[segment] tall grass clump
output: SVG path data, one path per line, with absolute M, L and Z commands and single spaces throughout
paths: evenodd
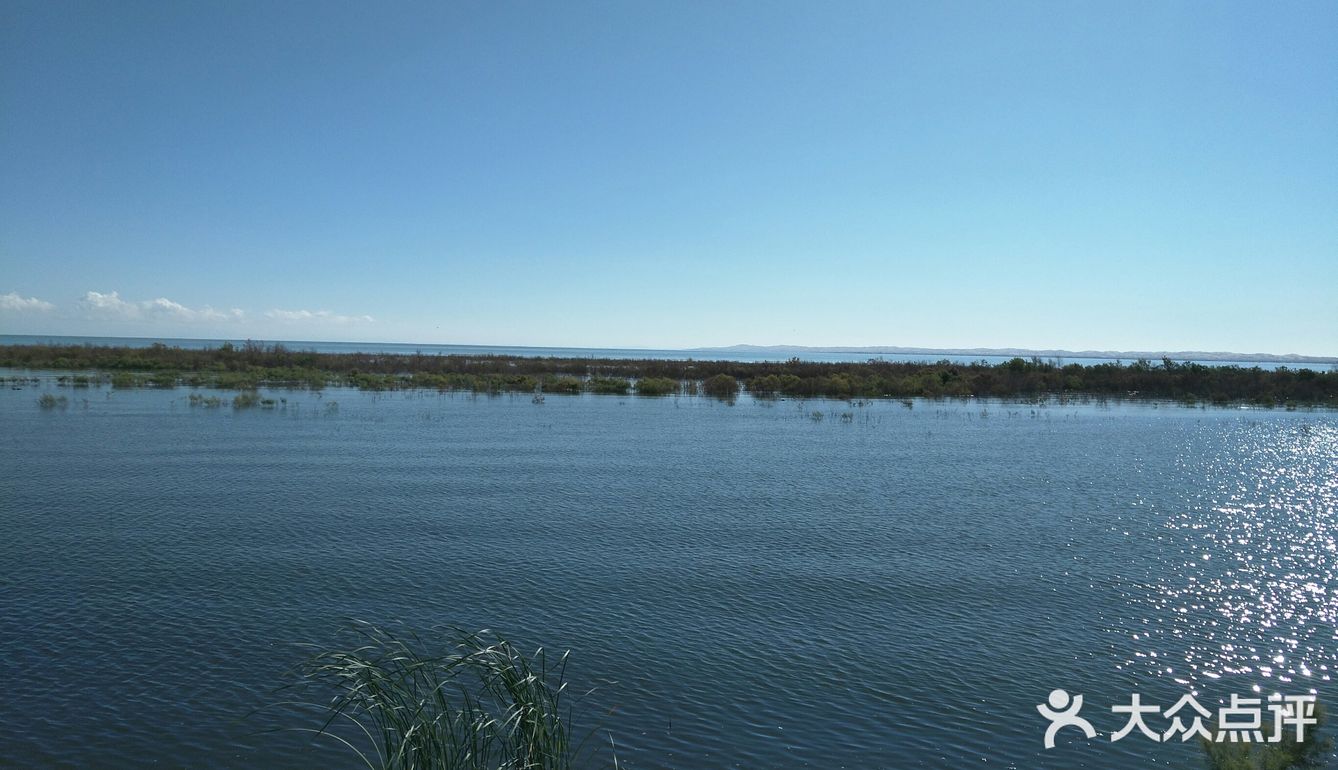
M 529 657 L 491 632 L 461 633 L 440 652 L 432 652 L 418 635 L 401 636 L 358 621 L 345 630 L 354 642 L 352 648 L 318 652 L 300 667 L 297 687 L 309 692 L 327 694 L 323 706 L 324 724 L 313 732 L 335 738 L 357 754 L 368 768 L 389 770 L 447 768 L 522 770 L 568 770 L 581 748 L 573 745 L 570 724 L 571 709 L 564 702 L 566 653 L 551 663 L 541 648 Z

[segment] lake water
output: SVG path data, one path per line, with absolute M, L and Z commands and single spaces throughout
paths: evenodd
M 0 718 L 0 765 L 255 767 L 357 766 L 346 749 L 280 728 L 319 726 L 286 710 L 243 716 L 282 697 L 273 691 L 305 654 L 297 642 L 331 643 L 347 617 L 419 629 L 494 628 L 525 645 L 570 650 L 573 687 L 600 686 L 578 713 L 578 728 L 612 734 L 621 768 L 904 767 L 1126 768 L 1197 766 L 1197 745 L 1108 738 L 1125 721 L 1109 711 L 1135 691 L 1164 708 L 1191 690 L 1212 709 L 1231 693 L 1311 693 L 1333 705 L 1338 654 L 1338 414 L 1095 403 L 1041 406 L 992 402 L 717 401 L 701 398 L 472 396 L 459 394 L 273 391 L 287 401 L 271 411 L 191 408 L 187 390 L 63 389 L 45 375 L 42 384 L 0 390 Z M 1089 742 L 1069 728 L 1047 752 L 1037 705 L 1058 687 L 1086 696 L 1083 712 L 1102 734 Z M 35 402 L 44 391 L 68 397 L 66 407 L 43 410 Z

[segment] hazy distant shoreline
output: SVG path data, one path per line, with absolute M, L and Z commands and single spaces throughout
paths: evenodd
M 279 343 L 290 349 L 321 352 L 410 353 L 420 349 L 425 353 L 614 358 L 670 359 L 765 360 L 782 361 L 797 357 L 807 361 L 858 362 L 881 356 L 899 356 L 931 363 L 946 358 L 957 358 L 959 363 L 984 359 L 996 364 L 1014 357 L 1104 362 L 1171 359 L 1180 362 L 1303 364 L 1338 365 L 1338 356 L 1318 356 L 1298 354 L 1238 353 L 1219 351 L 1118 351 L 1005 348 L 937 348 L 890 346 L 817 346 L 740 344 L 720 347 L 667 348 L 627 348 L 425 343 L 283 340 L 263 340 L 267 344 Z M 238 346 L 244 339 L 31 335 L 0 335 L 0 345 L 79 345 L 145 347 L 158 343 L 191 349 L 217 347 L 228 341 Z
M 776 355 L 814 353 L 921 355 L 930 356 L 1039 357 L 1045 359 L 1078 359 L 1159 360 L 1166 358 L 1177 361 L 1221 361 L 1338 364 L 1338 356 L 1315 356 L 1292 353 L 1284 354 L 1262 353 L 1239 353 L 1223 351 L 1133 351 L 1006 348 L 934 348 L 887 346 L 832 346 L 758 345 L 740 344 L 731 346 L 693 348 L 684 352 L 707 352 L 718 353 L 741 352 Z

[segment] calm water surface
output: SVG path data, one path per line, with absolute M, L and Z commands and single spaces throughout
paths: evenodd
M 273 392 L 288 401 L 272 411 L 190 408 L 187 391 L 60 389 L 50 380 L 0 392 L 0 674 L 0 765 L 267 767 L 355 766 L 344 750 L 283 728 L 315 725 L 283 710 L 242 718 L 272 701 L 305 642 L 329 643 L 346 618 L 428 627 L 494 628 L 527 645 L 573 650 L 569 676 L 578 687 L 600 686 L 582 705 L 580 726 L 613 734 L 622 768 L 903 767 L 1125 768 L 1194 766 L 1196 746 L 1107 737 L 1124 722 L 1108 710 L 1135 690 L 1164 707 L 1188 691 L 1213 708 L 1231 692 L 1338 693 L 1329 676 L 1338 664 L 1338 417 L 1332 413 L 1194 409 L 1149 405 L 1029 405 L 970 402 L 869 403 L 547 396 L 546 401 L 419 393 Z M 1056 750 L 1041 749 L 1045 722 L 1034 709 L 1056 686 L 1083 693 L 1098 739 L 1065 730 Z M 43 391 L 67 396 L 66 408 L 38 409 Z

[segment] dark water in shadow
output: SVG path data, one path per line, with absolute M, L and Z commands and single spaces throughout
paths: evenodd
M 270 767 L 355 766 L 350 753 L 295 732 L 259 733 L 271 727 L 314 726 L 283 711 L 243 720 L 245 713 L 278 699 L 273 690 L 302 655 L 295 642 L 329 642 L 345 618 L 428 627 L 493 628 L 528 646 L 573 650 L 569 676 L 579 688 L 601 685 L 581 708 L 581 727 L 612 733 L 622 767 L 1184 767 L 1198 761 L 1195 745 L 1107 737 L 1124 722 L 1108 710 L 1135 690 L 1164 707 L 1189 690 L 1213 708 L 1231 692 L 1310 692 L 1332 702 L 1338 553 L 1338 415 L 1318 413 L 1059 404 L 772 402 L 549 396 L 542 405 L 520 396 L 275 392 L 288 401 L 273 411 L 189 408 L 186 391 L 59 390 L 50 384 L 0 392 L 0 668 L 7 694 L 0 702 L 0 764 Z M 1084 714 L 1102 734 L 1088 742 L 1065 730 L 1056 749 L 1042 750 L 1045 722 L 1034 709 L 1056 686 L 1086 694 Z M 68 396 L 67 407 L 42 411 L 35 401 L 45 390 Z

